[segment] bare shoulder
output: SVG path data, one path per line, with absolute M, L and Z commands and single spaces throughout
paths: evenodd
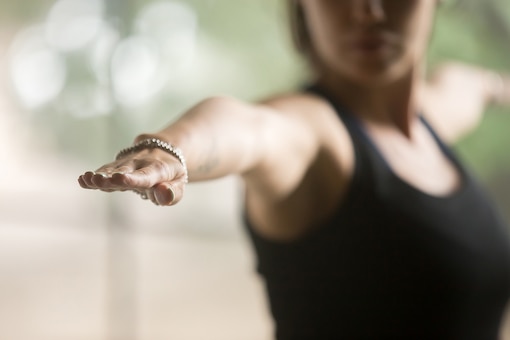
M 283 114 L 302 117 L 303 119 L 316 120 L 320 117 L 334 115 L 334 110 L 328 102 L 322 98 L 311 93 L 299 92 L 295 92 L 291 93 L 286 93 L 264 99 L 261 103 L 262 105 L 266 105 L 277 110 Z
M 347 131 L 331 105 L 321 97 L 306 93 L 290 93 L 263 100 L 259 105 L 266 107 L 284 121 L 273 134 L 271 153 L 262 176 L 258 175 L 247 183 L 247 210 L 251 221 L 258 231 L 266 236 L 281 239 L 289 239 L 298 237 L 315 225 L 329 216 L 337 206 L 351 177 L 354 163 L 354 154 L 351 140 Z M 266 185 L 260 182 L 261 177 Z
M 321 149 L 332 149 L 342 153 L 349 153 L 348 151 L 351 146 L 350 137 L 342 121 L 339 117 L 334 107 L 328 101 L 321 97 L 312 93 L 297 92 L 280 95 L 266 99 L 260 103 L 274 109 L 284 116 L 293 118 L 305 124 L 307 129 L 311 130 L 318 140 L 319 145 Z

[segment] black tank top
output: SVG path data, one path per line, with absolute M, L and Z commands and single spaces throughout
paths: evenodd
M 393 173 L 384 159 L 356 119 L 317 89 L 312 87 L 313 92 L 329 100 L 334 106 L 350 134 L 355 152 L 355 170 L 349 190 L 330 221 L 295 241 L 289 242 L 271 241 L 260 236 L 247 223 L 258 261 L 258 270 L 265 282 L 276 329 L 276 336 L 278 340 L 319 339 L 456 339 L 497 340 L 505 306 L 510 294 L 510 250 L 505 225 L 478 184 L 460 163 L 452 152 L 423 120 L 443 152 L 458 168 L 462 176 L 462 185 L 457 191 L 445 197 L 431 196 L 406 183 Z

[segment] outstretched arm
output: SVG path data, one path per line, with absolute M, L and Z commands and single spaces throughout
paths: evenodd
M 453 143 L 476 128 L 479 124 L 488 105 L 493 104 L 510 106 L 510 76 L 494 72 L 478 67 L 460 63 L 448 63 L 439 67 L 433 74 L 430 80 L 421 84 L 419 101 L 425 115 L 438 131 L 443 138 Z
M 312 130 L 295 114 L 282 112 L 269 105 L 247 103 L 227 97 L 215 97 L 203 101 L 192 108 L 174 123 L 154 134 L 142 134 L 135 139 L 135 143 L 150 138 L 157 138 L 181 149 L 186 161 L 188 177 L 190 181 L 199 181 L 213 179 L 232 174 L 240 174 L 248 181 L 256 184 L 268 197 L 282 195 L 291 190 L 296 185 L 312 159 L 316 143 Z M 89 171 L 80 176 L 78 180 L 82 187 L 110 192 L 132 190 L 144 195 L 157 205 L 173 205 L 181 199 L 186 181 L 186 170 L 180 160 L 174 155 L 158 148 L 142 148 L 138 152 L 130 153 L 93 171 Z

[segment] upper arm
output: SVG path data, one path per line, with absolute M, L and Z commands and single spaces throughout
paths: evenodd
M 262 147 L 265 153 L 260 163 L 244 175 L 247 185 L 252 193 L 262 198 L 281 202 L 296 192 L 299 186 L 301 192 L 307 192 L 306 196 L 318 190 L 324 193 L 322 186 L 326 186 L 328 190 L 335 191 L 336 184 L 340 185 L 349 175 L 352 169 L 354 159 L 353 149 L 349 135 L 345 127 L 330 104 L 322 99 L 312 95 L 302 94 L 297 94 L 270 99 L 258 105 L 266 114 L 265 123 L 262 129 L 264 137 Z
M 302 99 L 298 95 L 292 98 L 288 97 L 267 100 L 256 105 L 254 107 L 262 117 L 257 128 L 259 138 L 258 145 L 262 153 L 260 160 L 254 167 L 242 174 L 251 191 L 270 200 L 278 200 L 288 195 L 299 185 L 306 172 L 314 160 L 320 148 L 320 138 L 311 113 L 307 110 L 306 105 L 302 106 Z
M 303 94 L 269 100 L 261 104 L 267 114 L 267 125 L 263 128 L 265 136 L 263 149 L 266 153 L 259 165 L 244 175 L 246 186 L 246 207 L 253 225 L 267 236 L 279 238 L 294 238 L 328 216 L 335 210 L 350 180 L 354 166 L 354 150 L 348 132 L 332 106 L 324 100 L 316 96 Z

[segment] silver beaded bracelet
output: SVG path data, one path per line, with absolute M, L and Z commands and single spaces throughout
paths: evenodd
M 145 149 L 159 149 L 164 151 L 168 153 L 177 158 L 183 167 L 185 173 L 184 182 L 187 183 L 188 181 L 188 172 L 185 159 L 182 151 L 178 148 L 168 143 L 157 138 L 148 138 L 150 139 L 145 139 L 131 146 L 121 150 L 115 157 L 115 161 L 116 160 L 120 159 L 130 154 L 135 153 L 141 151 Z

